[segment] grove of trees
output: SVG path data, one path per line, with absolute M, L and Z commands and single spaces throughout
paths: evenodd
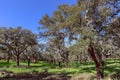
M 72 61 L 72 62 L 76 61 L 80 62 L 80 64 L 83 62 L 90 63 L 88 62 L 92 61 L 96 64 L 97 78 L 98 80 L 104 77 L 103 67 L 105 66 L 104 60 L 107 58 L 115 59 L 120 58 L 120 15 L 119 17 L 120 11 L 120 4 L 119 6 L 120 1 L 118 0 L 77 0 L 77 3 L 73 5 L 63 4 L 58 6 L 57 10 L 53 12 L 53 13 L 52 17 L 47 14 L 45 14 L 41 20 L 39 22 L 40 26 L 38 30 L 40 34 L 35 34 L 29 30 L 25 29 L 22 29 L 22 27 L 12 28 L 0 27 L 0 58 L 2 59 L 6 59 L 8 63 L 10 59 L 11 60 L 15 60 L 16 62 L 16 66 L 19 66 L 19 61 L 21 60 L 25 60 L 28 62 L 28 66 L 30 66 L 30 62 L 37 62 L 41 60 L 47 61 L 51 63 L 52 64 L 58 63 L 60 68 L 62 63 L 64 64 L 64 67 L 69 67 L 68 63 Z

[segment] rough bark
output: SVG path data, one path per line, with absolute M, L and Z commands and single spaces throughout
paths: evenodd
M 97 74 L 97 79 L 100 80 L 98 79 L 102 78 L 102 70 L 101 70 L 99 61 L 98 61 L 96 56 L 95 55 L 93 47 L 90 45 L 89 44 L 88 51 L 89 53 L 94 62 L 95 62 Z

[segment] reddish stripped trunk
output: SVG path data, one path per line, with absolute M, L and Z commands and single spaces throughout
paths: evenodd
M 104 58 L 103 54 L 101 54 L 99 55 L 99 59 L 101 66 L 101 71 L 102 69 L 101 74 L 101 78 L 105 77 L 104 76 Z
M 98 61 L 96 56 L 95 55 L 93 48 L 90 44 L 89 46 L 88 49 L 88 51 L 91 57 L 94 61 L 96 66 L 97 75 L 97 79 L 99 80 L 100 78 L 101 76 L 102 78 L 102 71 L 101 70 L 99 61 Z

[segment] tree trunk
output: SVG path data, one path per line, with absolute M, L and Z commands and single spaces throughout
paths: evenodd
M 61 67 L 61 62 L 59 60 L 58 65 L 59 63 L 59 67 Z
M 98 61 L 96 56 L 95 55 L 93 48 L 91 45 L 89 45 L 88 50 L 89 53 L 95 63 L 96 67 L 97 75 L 97 79 L 100 80 L 101 77 L 102 79 L 102 70 L 101 70 L 99 61 Z
M 104 76 L 104 63 L 105 65 L 104 60 L 104 55 L 102 54 L 99 55 L 99 59 L 101 66 L 101 78 L 105 77 Z
M 8 64 L 10 60 L 10 56 L 8 56 L 7 58 L 7 62 Z
M 98 80 L 101 78 L 101 71 L 100 64 L 98 63 L 96 63 L 96 65 L 97 77 Z
M 26 60 L 28 61 L 28 67 L 30 67 L 30 59 Z
M 9 63 L 11 56 L 10 50 L 7 54 L 7 63 Z
M 7 63 L 9 63 L 9 60 L 11 59 L 7 59 Z
M 19 67 L 19 55 L 20 54 L 16 55 L 16 66 Z
M 68 65 L 68 61 L 64 61 L 65 66 L 67 69 Z
M 69 51 L 66 51 L 65 54 L 65 60 L 64 58 L 65 67 L 68 67 L 68 55 Z

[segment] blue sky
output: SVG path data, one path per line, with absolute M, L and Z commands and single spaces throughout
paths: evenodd
M 58 5 L 66 3 L 64 4 L 71 4 L 69 5 L 76 3 L 76 0 L 0 0 L 0 27 L 12 27 L 23 26 L 21 27 L 26 28 L 33 31 L 35 33 L 37 33 L 38 32 L 37 27 L 41 25 L 38 24 L 38 22 L 42 17 L 43 15 L 47 14 L 52 15 L 53 11 L 56 10 Z

